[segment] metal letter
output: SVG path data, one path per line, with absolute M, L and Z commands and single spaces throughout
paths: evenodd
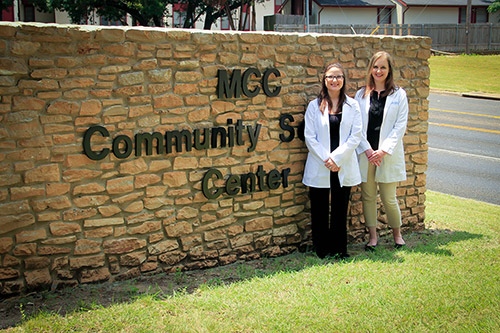
M 91 138 L 94 133 L 98 132 L 105 137 L 109 137 L 109 133 L 107 129 L 101 126 L 92 126 L 84 133 L 83 144 L 83 149 L 86 156 L 93 160 L 100 160 L 105 158 L 109 153 L 109 148 L 103 148 L 100 152 L 96 152 L 91 149 Z
M 295 131 L 293 127 L 288 124 L 285 123 L 285 120 L 290 120 L 288 121 L 293 122 L 294 120 L 293 116 L 289 114 L 282 114 L 280 118 L 280 128 L 291 133 L 287 136 L 286 137 L 283 133 L 279 135 L 280 138 L 282 142 L 290 142 L 294 139 L 295 133 Z
M 249 68 L 244 72 L 242 80 L 242 89 L 244 94 L 248 97 L 255 97 L 260 91 L 260 87 L 256 86 L 253 90 L 249 90 L 248 87 L 248 80 L 250 76 L 250 75 L 254 74 L 257 78 L 261 77 L 261 75 L 260 71 L 256 68 Z
M 120 135 L 115 138 L 114 137 L 112 148 L 113 153 L 116 157 L 120 159 L 124 159 L 130 156 L 132 152 L 132 140 L 128 137 L 124 135 Z M 120 152 L 119 146 L 121 141 L 123 141 L 125 145 L 125 149 L 124 152 Z
M 281 90 L 281 86 L 277 86 L 272 92 L 269 88 L 268 82 L 270 74 L 274 74 L 276 77 L 280 77 L 280 71 L 275 68 L 268 68 L 264 73 L 262 80 L 262 85 L 264 92 L 267 96 L 272 97 L 278 96 Z
M 241 70 L 237 69 L 233 70 L 231 81 L 230 85 L 229 82 L 227 70 L 219 69 L 217 74 L 218 78 L 217 95 L 219 99 L 223 98 L 224 92 L 227 98 L 233 98 L 231 97 L 239 98 L 241 94 Z
M 213 177 L 211 176 L 215 175 L 217 179 L 222 179 L 222 174 L 219 170 L 215 169 L 210 169 L 205 175 L 202 180 L 202 191 L 204 195 L 207 199 L 215 199 L 221 195 L 223 190 L 224 189 L 218 188 L 214 191 L 210 191 L 208 187 L 208 181 Z

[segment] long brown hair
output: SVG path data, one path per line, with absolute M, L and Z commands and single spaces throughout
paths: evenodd
M 385 58 L 387 60 L 389 68 L 387 69 L 389 70 L 388 75 L 385 81 L 385 91 L 381 96 L 387 96 L 393 93 L 397 88 L 394 81 L 393 68 L 393 60 L 390 54 L 384 51 L 379 51 L 373 55 L 369 63 L 366 79 L 366 83 L 364 95 L 365 96 L 369 95 L 375 88 L 375 83 L 372 74 L 372 70 L 375 62 L 381 58 Z
M 340 91 L 339 100 L 334 113 L 337 114 L 342 112 L 342 107 L 346 100 L 346 96 L 345 92 L 346 88 L 346 81 L 347 79 L 345 70 L 340 63 L 334 63 L 327 65 L 324 71 L 322 82 L 322 87 L 320 92 L 318 96 L 319 101 L 318 102 L 321 111 L 323 114 L 328 105 L 329 110 L 327 111 L 332 111 L 333 107 L 331 99 L 328 93 L 328 89 L 326 85 L 326 80 L 325 76 L 328 71 L 333 68 L 337 68 L 341 70 L 343 77 L 344 75 L 343 85 Z

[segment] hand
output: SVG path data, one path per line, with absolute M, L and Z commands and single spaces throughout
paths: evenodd
M 370 148 L 366 150 L 365 153 L 366 156 L 369 161 L 369 163 L 376 166 L 380 166 L 380 161 L 374 160 L 376 161 L 370 161 L 370 158 L 371 156 L 374 152 L 375 151 L 371 148 Z
M 387 154 L 385 151 L 381 150 L 372 151 L 372 152 L 368 157 L 368 151 L 367 149 L 367 153 L 368 161 L 372 164 L 378 166 L 382 165 L 381 164 L 382 158 Z
M 324 164 L 330 171 L 335 172 L 337 172 L 341 169 L 336 164 L 331 158 L 329 158 L 323 162 L 326 164 Z

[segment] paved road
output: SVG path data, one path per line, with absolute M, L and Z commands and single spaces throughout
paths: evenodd
M 451 95 L 429 94 L 429 152 L 427 176 L 427 188 L 430 190 L 482 201 L 500 205 L 500 101 L 462 97 Z

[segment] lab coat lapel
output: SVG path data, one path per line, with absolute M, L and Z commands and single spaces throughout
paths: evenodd
M 392 102 L 395 98 L 396 96 L 396 92 L 393 92 L 393 93 L 387 96 L 386 102 L 384 108 L 383 119 L 382 124 L 384 124 L 386 119 L 389 108 Z

